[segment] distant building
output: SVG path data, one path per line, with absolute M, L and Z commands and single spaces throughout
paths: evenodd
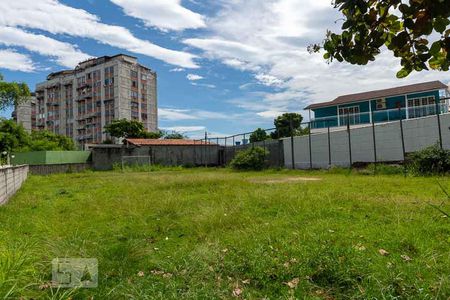
M 309 105 L 305 109 L 314 112 L 314 118 L 310 118 L 312 129 L 318 129 L 351 125 L 359 125 L 392 121 L 401 119 L 409 119 L 449 112 L 448 98 L 449 94 L 448 90 L 448 86 L 439 81 L 428 82 L 386 89 L 341 96 L 329 102 L 318 103 Z
M 109 138 L 104 132 L 104 126 L 117 119 L 139 120 L 143 123 L 147 131 L 156 131 L 158 126 L 157 121 L 157 77 L 155 72 L 137 62 L 137 58 L 122 54 L 112 56 L 106 56 L 95 58 L 82 62 L 73 70 L 67 70 L 50 74 L 45 82 L 36 85 L 35 105 L 31 104 L 31 129 L 46 130 L 59 134 L 69 136 L 79 145 L 100 143 Z M 28 119 L 28 111 L 24 111 L 17 107 L 16 112 L 17 121 Z
M 32 93 L 30 99 L 26 101 L 22 102 L 16 106 L 14 112 L 13 110 L 12 116 L 16 123 L 22 125 L 27 132 L 31 132 L 32 130 L 36 129 L 35 124 L 36 126 L 36 117 L 35 112 L 36 98 L 34 93 Z

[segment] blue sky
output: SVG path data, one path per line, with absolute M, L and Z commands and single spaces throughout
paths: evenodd
M 327 29 L 338 30 L 340 16 L 327 0 L 218 0 L 214 1 L 196 0 L 60 0 L 17 0 L 2 4 L 0 14 L 0 71 L 7 80 L 24 81 L 33 89 L 36 83 L 44 80 L 48 73 L 73 67 L 78 61 L 90 57 L 124 53 L 137 56 L 140 62 L 158 73 L 159 126 L 186 132 L 192 136 L 199 136 L 205 129 L 213 135 L 221 135 L 253 130 L 258 127 L 271 128 L 275 116 L 288 111 L 303 112 L 302 108 L 312 102 L 330 101 L 338 95 L 437 79 L 449 84 L 450 78 L 448 73 L 430 72 L 415 74 L 403 80 L 395 79 L 399 67 L 398 60 L 386 51 L 382 52 L 375 63 L 363 67 L 336 63 L 327 64 L 319 55 L 309 55 L 306 50 L 308 44 L 321 41 Z M 9 118 L 11 112 L 7 111 L 0 114 Z

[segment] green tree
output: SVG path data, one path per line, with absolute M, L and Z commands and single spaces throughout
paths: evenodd
M 17 124 L 12 120 L 0 119 L 0 153 L 5 151 L 10 153 L 11 152 L 18 152 L 29 147 L 31 141 L 29 135 L 22 126 Z
M 153 133 L 155 132 L 149 132 L 145 131 L 144 124 L 136 120 L 130 120 L 122 119 L 120 120 L 114 120 L 109 124 L 105 126 L 105 132 L 113 137 L 118 138 L 141 138 L 156 139 L 162 137 L 160 132 Z
M 257 128 L 253 133 L 252 132 L 249 139 L 251 143 L 262 141 L 263 141 L 269 138 L 269 137 L 266 132 L 266 131 L 261 128 Z
M 163 135 L 164 134 L 160 131 L 154 132 L 150 132 L 144 131 L 139 138 L 152 139 L 158 139 L 162 137 Z
M 301 135 L 302 133 L 301 122 L 302 124 L 303 119 L 302 115 L 297 113 L 285 113 L 274 120 L 274 124 L 276 128 L 276 130 L 270 134 L 273 139 L 291 136 L 291 121 L 292 123 L 292 128 L 295 135 Z
M 402 78 L 408 76 L 413 70 L 418 71 L 432 69 L 444 71 L 448 71 L 450 66 L 450 0 L 334 0 L 334 5 L 344 16 L 341 34 L 328 32 L 323 43 L 309 46 L 308 51 L 317 53 L 322 47 L 325 51 L 324 58 L 330 61 L 335 59 L 340 62 L 346 61 L 352 64 L 365 65 L 370 61 L 374 61 L 376 56 L 381 52 L 381 48 L 385 46 L 397 57 L 401 59 L 401 70 L 397 73 L 397 77 Z
M 11 82 L 7 82 L 3 80 L 3 77 L 0 73 L 0 111 L 8 107 L 22 102 L 26 100 L 31 96 L 30 91 L 28 87 L 25 83 Z
M 16 152 L 39 151 L 54 151 L 75 150 L 74 142 L 69 138 L 65 136 L 59 135 L 46 131 L 34 131 L 30 134 L 26 132 L 22 125 L 18 125 L 12 120 L 0 119 L 0 152 L 6 151 L 11 153 Z
M 185 135 L 181 133 L 174 131 L 170 132 L 172 133 L 165 133 L 164 135 L 164 139 L 186 139 L 189 138 Z
M 43 130 L 44 131 L 33 131 L 31 134 L 31 140 L 29 146 L 27 150 L 30 151 L 70 151 L 75 150 L 75 146 L 73 140 L 67 136 L 55 134 L 51 132 Z

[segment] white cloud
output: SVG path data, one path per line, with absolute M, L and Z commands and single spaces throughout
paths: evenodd
M 263 118 L 274 119 L 279 116 L 285 113 L 285 111 L 279 111 L 267 110 L 269 111 L 264 111 L 257 113 L 257 115 Z
M 255 77 L 261 84 L 268 86 L 281 86 L 283 83 L 283 81 L 274 76 L 266 74 L 260 73 L 258 74 L 256 74 Z
M 251 73 L 260 84 L 277 88 L 272 92 L 255 92 L 256 86 L 249 89 L 249 85 L 242 85 L 247 94 L 240 99 L 234 99 L 229 102 L 243 109 L 257 113 L 261 117 L 273 116 L 274 112 L 295 111 L 300 112 L 308 103 L 329 101 L 340 95 L 430 80 L 450 80 L 450 73 L 428 72 L 416 73 L 404 80 L 399 80 L 394 76 L 400 67 L 399 61 L 386 51 L 377 57 L 377 61 L 366 66 L 356 66 L 345 63 L 326 63 L 320 54 L 310 55 L 306 49 L 309 44 L 319 42 L 324 38 L 327 29 L 338 31 L 341 23 L 335 21 L 341 17 L 328 0 L 270 0 L 266 1 L 254 0 L 241 1 L 235 0 L 221 0 L 221 10 L 207 22 L 209 32 L 198 38 L 190 38 L 183 41 L 186 45 L 203 50 L 202 57 L 206 59 L 217 60 L 234 69 Z
M 177 66 L 188 68 L 196 68 L 198 67 L 194 61 L 195 55 L 189 53 L 167 49 L 159 46 L 149 41 L 140 39 L 136 37 L 126 28 L 119 26 L 105 24 L 95 15 L 91 14 L 84 10 L 75 8 L 62 4 L 55 0 L 22 0 L 20 1 L 10 1 L 3 3 L 0 12 L 0 26 L 23 27 L 37 29 L 49 32 L 53 34 L 65 34 L 76 37 L 81 37 L 93 39 L 98 42 L 139 54 L 149 56 Z
M 143 20 L 145 25 L 151 27 L 155 27 L 163 31 L 170 30 L 180 31 L 186 29 L 195 29 L 202 28 L 206 26 L 203 16 L 188 9 L 187 9 L 181 5 L 181 0 L 112 0 L 112 2 L 121 7 L 127 15 Z
M 186 70 L 183 68 L 172 68 L 174 69 L 170 69 L 169 72 L 183 72 Z
M 201 131 L 205 131 L 207 127 L 203 126 L 175 126 L 173 127 L 164 127 L 162 128 L 163 130 L 180 132 L 181 133 L 192 132 Z
M 32 72 L 34 71 L 35 67 L 30 57 L 26 55 L 18 53 L 14 50 L 10 49 L 0 49 L 0 68 L 8 69 L 13 71 Z
M 216 88 L 216 85 L 211 84 L 207 84 L 201 83 L 192 82 L 191 85 L 196 86 L 204 87 L 213 89 Z
M 181 120 L 193 120 L 198 119 L 198 118 L 190 114 L 189 115 L 189 110 L 176 109 L 166 108 L 159 108 L 158 111 L 158 117 L 162 120 L 176 121 Z
M 9 27 L 0 27 L 0 44 L 3 44 L 7 46 L 18 46 L 23 47 L 30 51 L 38 53 L 46 56 L 55 57 L 58 64 L 69 68 L 73 68 L 80 62 L 90 57 L 89 55 L 82 52 L 72 45 L 67 43 L 61 42 L 43 35 L 30 33 L 17 28 Z
M 198 120 L 215 119 L 228 119 L 229 117 L 227 114 L 223 113 L 210 111 L 191 109 L 166 108 L 165 108 L 158 108 L 158 115 L 161 120 L 170 121 Z
M 200 80 L 205 78 L 201 76 L 196 74 L 189 74 L 185 77 L 190 81 L 195 81 Z

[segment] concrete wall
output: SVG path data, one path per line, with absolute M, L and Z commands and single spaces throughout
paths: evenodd
M 89 163 L 91 154 L 90 151 L 38 151 L 34 152 L 30 152 L 16 153 L 14 158 L 10 159 L 13 165 L 21 165 L 25 164 L 30 165 L 61 164 L 80 164 Z
M 206 165 L 213 166 L 219 165 L 219 153 L 222 147 L 215 145 L 207 146 L 203 145 L 193 146 L 155 146 L 131 147 L 112 145 L 99 145 L 91 147 L 92 155 L 92 166 L 94 170 L 111 170 L 115 164 L 120 165 L 122 162 L 122 157 L 137 156 L 144 156 L 141 158 L 125 158 L 125 162 L 129 164 L 148 164 L 149 162 L 154 165 L 173 166 L 183 165 L 198 166 Z
M 403 120 L 405 151 L 407 153 L 415 152 L 431 145 L 436 144 L 439 140 L 438 116 L 430 116 L 422 118 Z M 375 125 L 375 134 L 377 158 L 377 162 L 394 162 L 403 160 L 403 155 L 400 125 L 399 121 L 384 123 Z M 353 163 L 361 162 L 368 163 L 375 161 L 373 136 L 371 124 L 367 126 L 350 129 L 350 135 L 352 159 Z M 346 129 L 330 132 L 331 165 L 342 166 L 350 166 L 349 134 Z M 313 168 L 325 168 L 329 167 L 328 133 L 311 134 L 311 155 Z M 295 167 L 305 169 L 310 167 L 309 136 L 294 137 L 294 149 Z M 440 117 L 443 147 L 450 150 L 450 114 L 442 114 Z M 284 159 L 286 167 L 292 168 L 291 149 L 291 143 L 290 138 L 283 139 L 284 149 Z
M 11 167 L 0 167 L 0 205 L 5 204 L 17 191 L 21 187 L 22 183 L 26 180 L 28 173 L 28 166 L 13 166 L 15 167 L 9 166 Z
M 34 175 L 46 175 L 62 173 L 75 173 L 80 172 L 91 169 L 91 164 L 89 163 L 75 163 L 71 164 L 63 164 L 41 165 L 33 165 L 29 166 L 29 172 Z
M 218 145 L 162 146 L 152 146 L 130 147 L 115 145 L 99 145 L 91 147 L 92 155 L 92 166 L 94 170 L 111 170 L 115 164 L 120 165 L 122 162 L 122 157 L 125 157 L 124 162 L 130 164 L 148 164 L 149 162 L 154 165 L 173 166 L 180 166 L 184 165 L 191 166 L 223 166 L 229 163 L 234 157 L 236 153 L 252 146 L 251 144 L 232 147 L 230 146 L 226 147 Z M 280 167 L 284 166 L 283 142 L 276 140 L 270 141 L 254 143 L 254 146 L 264 147 L 270 152 L 267 156 L 267 162 L 270 167 Z M 141 158 L 126 158 L 130 156 L 141 156 Z

